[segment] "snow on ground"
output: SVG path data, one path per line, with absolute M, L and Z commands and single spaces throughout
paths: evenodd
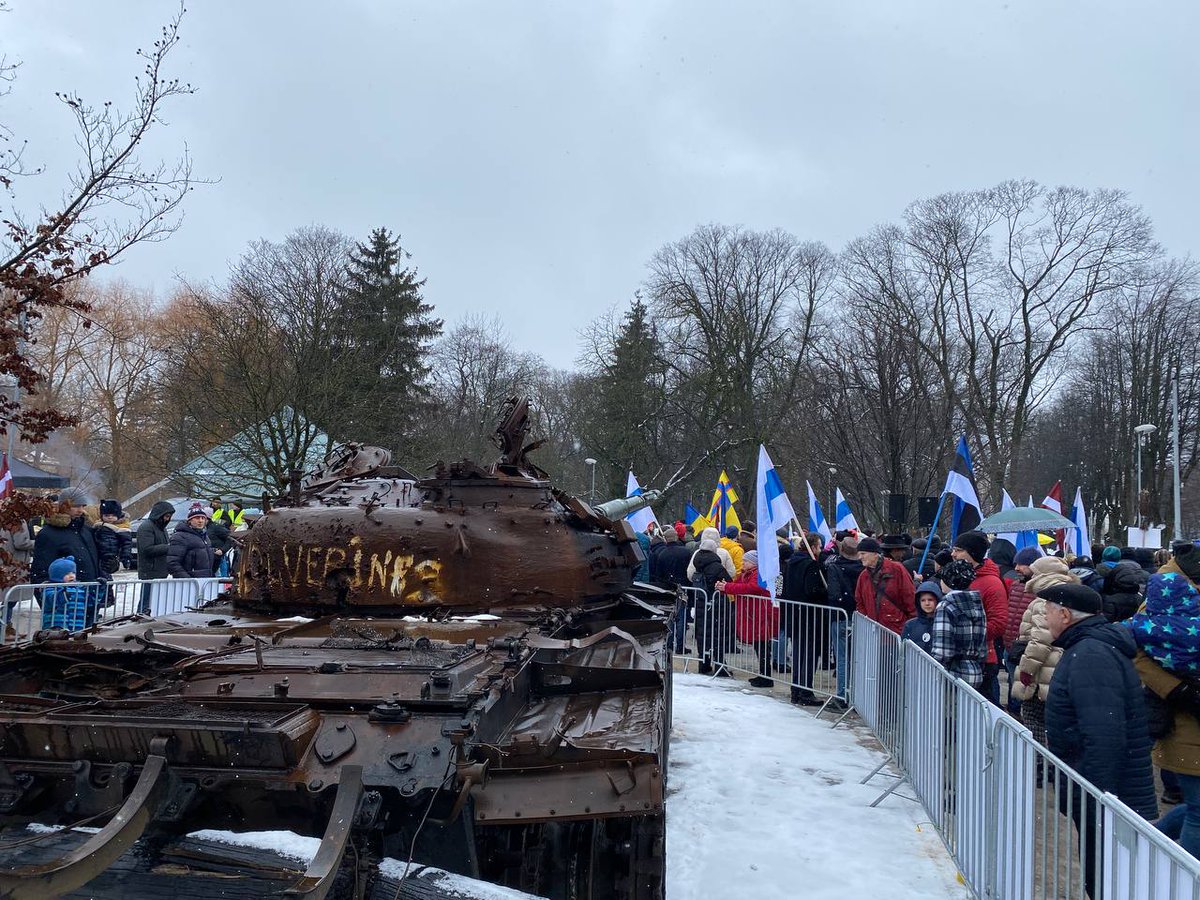
M 894 795 L 874 809 L 868 805 L 889 784 L 879 777 L 866 785 L 858 784 L 884 757 L 861 743 L 851 727 L 831 728 L 832 721 L 730 681 L 676 672 L 667 805 L 667 900 L 807 898 L 966 898 L 970 894 L 957 880 L 957 870 L 920 805 Z

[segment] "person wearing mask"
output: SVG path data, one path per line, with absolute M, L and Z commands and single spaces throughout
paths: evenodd
M 159 501 L 154 504 L 146 518 L 139 526 L 136 534 L 137 548 L 137 572 L 139 580 L 150 581 L 165 579 L 169 576 L 168 555 L 170 541 L 166 528 L 175 513 L 175 507 L 167 501 Z M 138 612 L 144 615 L 151 614 L 155 585 L 147 583 L 142 585 Z
M 969 589 L 980 594 L 986 618 L 987 636 L 987 657 L 980 692 L 996 706 L 1000 707 L 1000 688 L 998 675 L 1004 647 L 1003 640 L 1007 625 L 1008 591 L 996 562 L 988 557 L 990 547 L 987 535 L 979 531 L 968 531 L 958 536 L 953 543 L 952 554 L 956 560 L 969 561 L 975 568 L 976 576 Z
M 1030 566 L 1030 576 L 1024 588 L 1034 595 L 1022 616 L 1014 649 L 1017 661 L 1015 670 L 1016 680 L 1010 683 L 1010 693 L 1021 705 L 1021 719 L 1039 743 L 1046 744 L 1044 716 L 1045 703 L 1055 668 L 1061 656 L 1061 650 L 1054 646 L 1045 618 L 1045 601 L 1039 593 L 1057 584 L 1078 583 L 1078 579 L 1068 571 L 1066 563 L 1059 557 L 1039 557 Z
M 858 547 L 859 558 L 864 568 L 856 582 L 855 599 L 858 612 L 898 634 L 902 632 L 904 624 L 915 615 L 915 585 L 907 570 L 898 562 L 883 556 L 881 544 L 876 538 L 866 537 L 859 540 Z
M 856 610 L 855 594 L 859 577 L 864 569 L 858 554 L 858 535 L 851 531 L 839 531 L 836 535 L 836 553 L 826 560 L 824 567 L 830 604 L 842 610 L 846 616 L 837 615 L 831 616 L 830 637 L 835 659 L 837 690 L 839 697 L 846 697 L 849 663 L 848 655 L 849 643 L 849 624 Z M 839 699 L 834 705 L 845 707 Z
M 901 636 L 903 640 L 909 640 L 917 644 L 924 652 L 931 655 L 933 629 L 936 610 L 943 596 L 942 586 L 937 581 L 927 581 L 918 586 L 916 594 L 917 616 L 906 623 Z
M 758 551 L 745 551 L 742 562 L 742 570 L 733 581 L 719 580 L 715 585 L 715 589 L 734 599 L 735 620 L 737 639 L 754 647 L 758 660 L 758 675 L 748 680 L 752 686 L 771 688 L 774 684 L 771 676 L 771 642 L 779 632 L 779 610 L 772 602 L 769 591 L 758 583 Z
M 1021 621 L 1025 612 L 1034 599 L 1034 594 L 1028 590 L 1026 583 L 1032 574 L 1031 565 L 1044 554 L 1037 547 L 1025 547 L 1014 555 L 1012 576 L 1009 582 L 1007 620 L 1003 639 L 1005 668 L 1007 673 L 1008 696 L 1006 702 L 1008 713 L 1019 719 L 1021 702 L 1013 690 L 1016 674 L 1016 667 L 1025 646 L 1019 643 Z
M 1153 761 L 1162 771 L 1165 792 L 1177 792 L 1180 803 L 1160 820 L 1158 827 L 1177 841 L 1194 856 L 1200 853 L 1200 636 L 1200 553 L 1192 544 L 1176 544 L 1174 558 L 1163 563 L 1147 585 L 1144 609 L 1122 624 L 1132 633 L 1139 651 L 1133 662 L 1146 689 L 1154 742 Z M 1179 565 L 1181 548 L 1190 574 Z
M 732 675 L 724 664 L 730 615 L 728 600 L 716 590 L 716 582 L 732 579 L 737 575 L 729 555 L 717 546 L 716 529 L 704 529 L 699 547 L 688 562 L 687 575 L 691 586 L 703 591 L 703 600 L 698 599 L 695 614 L 695 632 L 697 651 L 701 658 L 699 669 L 700 674 L 713 674 L 716 662 L 715 674 L 724 677 Z
M 1108 622 L 1102 614 L 1102 599 L 1096 591 L 1081 584 L 1058 584 L 1037 592 L 1044 599 L 1047 626 L 1062 655 L 1050 684 L 1045 711 L 1047 748 L 1102 792 L 1111 792 L 1137 813 L 1151 820 L 1157 817 L 1149 731 L 1142 683 L 1132 661 L 1138 648 L 1128 628 Z M 1061 783 L 1057 789 L 1060 811 L 1070 814 L 1080 835 L 1080 851 L 1085 888 L 1092 898 L 1098 897 L 1095 876 L 1103 841 L 1097 807 L 1090 794 L 1066 791 Z M 1067 809 L 1069 792 L 1075 800 L 1073 808 Z
M 190 507 L 185 521 L 176 526 L 169 539 L 168 560 L 168 571 L 174 578 L 213 578 L 216 559 L 207 532 L 209 518 L 208 511 L 197 503 Z

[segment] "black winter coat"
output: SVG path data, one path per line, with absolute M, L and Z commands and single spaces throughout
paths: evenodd
M 215 520 L 211 520 L 207 527 L 207 534 L 214 551 L 219 550 L 224 555 L 228 555 L 229 551 L 233 547 L 233 542 L 230 529 L 225 525 Z
M 718 554 L 710 550 L 702 549 L 697 551 L 689 561 L 694 567 L 696 577 L 691 586 L 702 588 L 711 594 L 718 580 L 727 580 L 729 577 L 722 560 Z
M 788 560 L 783 575 L 783 598 L 788 600 L 829 606 L 829 593 L 820 563 L 812 558 L 806 550 L 794 552 Z
M 173 514 L 175 507 L 164 501 L 159 501 L 152 508 L 147 519 L 140 524 L 137 532 L 138 562 L 138 579 L 157 579 L 166 578 L 169 573 L 168 561 L 169 537 L 161 520 Z
M 102 571 L 93 527 L 81 516 L 73 520 L 67 514 L 56 514 L 48 517 L 35 539 L 34 553 L 31 565 L 31 579 L 33 583 L 45 582 L 48 577 L 48 568 L 54 560 L 69 556 L 74 557 L 77 565 L 77 582 L 91 582 L 108 579 L 108 574 Z
M 206 531 L 202 529 L 193 529 L 186 521 L 177 525 L 170 538 L 168 554 L 168 568 L 171 575 L 177 578 L 202 578 L 213 577 L 215 570 L 215 556 Z
M 132 568 L 132 534 L 128 528 L 120 529 L 102 522 L 94 526 L 94 535 L 101 568 L 108 573 L 116 572 L 122 564 L 127 568 Z
M 1133 561 L 1122 560 L 1113 567 L 1104 578 L 1102 593 L 1104 614 L 1112 622 L 1119 622 L 1134 615 L 1142 603 L 1144 591 L 1149 577 L 1145 571 Z
M 1158 816 L 1151 758 L 1152 741 L 1149 736 L 1143 686 L 1132 663 L 1137 647 L 1128 629 L 1108 623 L 1102 616 L 1092 616 L 1069 627 L 1054 643 L 1064 651 L 1051 680 L 1045 707 L 1045 721 L 1048 748 L 1101 790 L 1111 792 L 1144 817 L 1152 819 Z
M 654 584 L 665 587 L 673 587 L 681 585 L 688 586 L 687 567 L 692 555 L 683 544 L 676 542 L 669 542 L 661 550 L 651 558 L 651 580 Z
M 851 620 L 856 609 L 855 592 L 859 576 L 864 568 L 862 562 L 856 558 L 848 558 L 839 554 L 827 560 L 825 566 L 830 604 L 844 610 Z

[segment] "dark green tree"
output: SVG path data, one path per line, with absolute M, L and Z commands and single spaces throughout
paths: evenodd
M 644 483 L 658 474 L 665 372 L 659 339 L 648 308 L 638 294 L 593 364 L 595 406 L 589 434 L 585 435 L 586 451 L 590 447 L 602 466 L 601 489 L 605 496 L 624 496 L 626 472 L 632 469 Z
M 419 278 L 416 268 L 404 264 L 411 256 L 402 249 L 399 236 L 393 236 L 385 227 L 373 230 L 366 244 L 358 243 L 347 261 L 342 364 L 349 370 L 345 381 L 346 397 L 344 420 L 336 425 L 337 438 L 379 443 L 403 454 L 411 437 L 413 416 L 428 402 L 429 355 L 432 342 L 441 334 L 443 322 L 433 315 L 434 307 L 425 301 L 422 292 L 426 280 Z

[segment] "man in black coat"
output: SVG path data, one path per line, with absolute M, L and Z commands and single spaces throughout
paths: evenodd
M 47 581 L 49 565 L 59 558 L 70 556 L 75 558 L 77 570 L 77 581 L 81 583 L 107 580 L 107 573 L 102 571 L 93 526 L 87 522 L 85 512 L 86 503 L 84 498 L 77 494 L 64 494 L 55 512 L 47 517 L 35 540 L 33 559 L 31 563 L 31 582 L 36 583 Z
M 849 668 L 849 626 L 856 610 L 855 592 L 859 576 L 865 567 L 858 556 L 858 537 L 850 532 L 838 532 L 837 552 L 824 563 L 830 604 L 844 611 L 847 617 L 833 616 L 830 631 L 837 672 L 837 689 L 839 697 L 846 697 Z
M 1135 811 L 1151 820 L 1158 816 L 1151 758 L 1152 742 L 1149 735 L 1142 684 L 1132 662 L 1138 648 L 1128 629 L 1109 623 L 1102 615 L 1102 597 L 1093 589 L 1074 583 L 1054 585 L 1038 593 L 1044 598 L 1047 627 L 1063 654 L 1051 681 L 1045 707 L 1045 720 L 1048 748 L 1101 791 L 1113 793 Z M 1088 895 L 1096 899 L 1095 863 L 1102 844 L 1099 811 L 1093 801 L 1082 802 L 1080 791 L 1074 791 L 1075 807 L 1069 811 L 1081 836 L 1081 859 Z M 1066 814 L 1067 790 L 1059 786 L 1060 808 Z
M 136 536 L 138 578 L 147 581 L 167 578 L 169 573 L 168 563 L 169 538 L 166 528 L 175 512 L 175 507 L 165 501 L 159 501 L 154 504 L 145 520 L 139 525 Z M 149 614 L 151 610 L 151 584 L 144 584 L 139 605 L 139 612 Z
M 802 546 L 789 557 L 783 580 L 783 598 L 786 602 L 781 605 L 781 623 L 784 634 L 791 642 L 791 702 L 800 705 L 819 705 L 823 702 L 815 696 L 812 689 L 817 657 L 824 657 L 829 663 L 829 614 L 819 607 L 829 606 L 829 596 L 826 582 L 818 556 L 821 548 L 821 535 L 811 532 L 804 537 L 808 547 Z
M 667 527 L 662 530 L 663 543 L 658 551 L 652 554 L 650 566 L 651 572 L 651 583 L 664 588 L 671 589 L 689 585 L 687 573 L 688 564 L 692 555 L 679 540 L 674 528 Z M 688 619 L 688 602 L 680 597 L 676 604 L 676 610 L 671 629 L 672 646 L 675 653 L 685 653 L 685 635 Z
M 170 536 L 168 555 L 168 568 L 171 575 L 176 578 L 209 578 L 215 574 L 215 556 L 207 532 L 209 517 L 207 510 L 198 504 L 193 504 L 189 509 L 187 520 L 179 524 Z

